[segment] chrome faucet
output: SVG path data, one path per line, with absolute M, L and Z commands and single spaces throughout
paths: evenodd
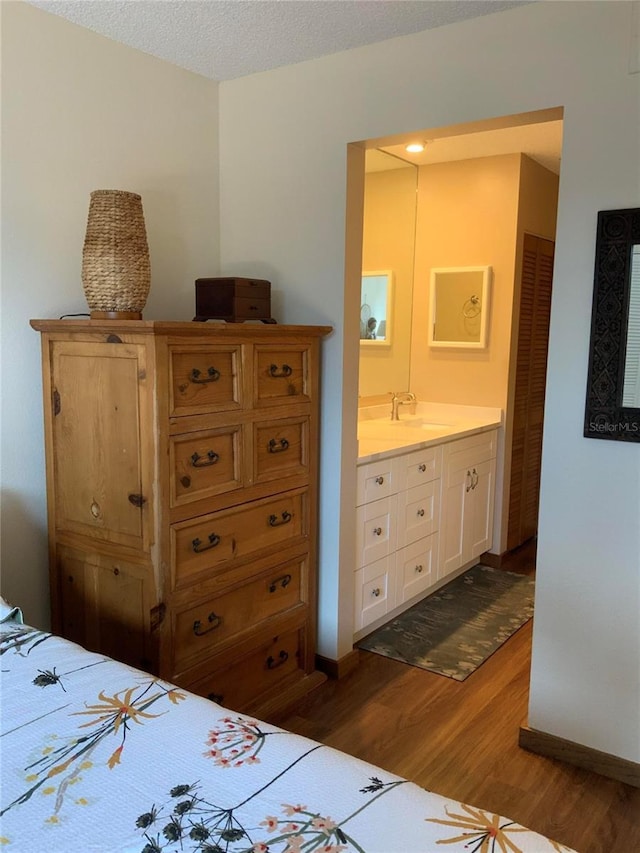
M 399 420 L 399 405 L 404 404 L 416 404 L 417 399 L 414 393 L 409 391 L 404 392 L 392 392 L 391 409 L 391 420 L 395 421 Z

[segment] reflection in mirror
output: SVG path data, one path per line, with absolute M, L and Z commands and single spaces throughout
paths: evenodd
M 362 276 L 360 318 L 360 342 L 366 345 L 375 344 L 390 346 L 392 331 L 392 308 L 393 304 L 392 279 L 391 270 L 381 272 L 363 272 Z
M 487 319 L 489 315 L 489 288 L 491 267 L 487 266 L 474 267 L 438 269 L 431 270 L 430 297 L 430 322 L 428 330 L 429 345 L 433 347 L 484 348 L 487 343 Z
M 359 396 L 363 402 L 367 398 L 386 396 L 392 391 L 409 387 L 412 309 L 413 305 L 413 281 L 418 169 L 416 165 L 375 149 L 365 151 L 365 188 L 364 192 L 362 274 L 372 271 L 393 271 L 393 297 L 388 301 L 393 313 L 381 330 L 381 318 L 372 309 L 372 314 L 377 321 L 375 346 L 371 339 L 361 339 L 359 366 Z
M 631 260 L 627 333 L 622 406 L 627 407 L 640 408 L 640 244 L 634 244 L 631 251 Z
M 584 431 L 585 437 L 602 439 L 639 442 L 640 436 L 640 207 L 598 212 L 597 225 L 591 335 Z

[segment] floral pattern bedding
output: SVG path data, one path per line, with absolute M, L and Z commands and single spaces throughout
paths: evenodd
M 390 853 L 429 853 L 440 850 L 464 853 L 559 853 L 570 850 L 496 814 L 445 799 L 396 776 L 320 744 L 228 710 L 153 677 L 32 627 L 8 622 L 0 625 L 2 774 L 0 813 L 0 844 L 19 853 L 91 853 Z

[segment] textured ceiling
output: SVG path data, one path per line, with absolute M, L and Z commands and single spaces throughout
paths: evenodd
M 214 80 L 228 80 L 290 64 L 504 10 L 521 4 L 516 0 L 30 0 L 31 4 L 122 43 Z

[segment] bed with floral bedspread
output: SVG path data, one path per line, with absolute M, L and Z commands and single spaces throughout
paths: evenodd
M 160 680 L 50 634 L 13 622 L 0 624 L 2 675 L 2 766 L 0 842 L 6 850 L 22 853 L 160 853 L 426 853 L 440 850 L 464 853 L 559 853 L 568 849 L 507 819 L 475 807 L 451 801 L 389 773 L 320 744 L 224 708 Z

